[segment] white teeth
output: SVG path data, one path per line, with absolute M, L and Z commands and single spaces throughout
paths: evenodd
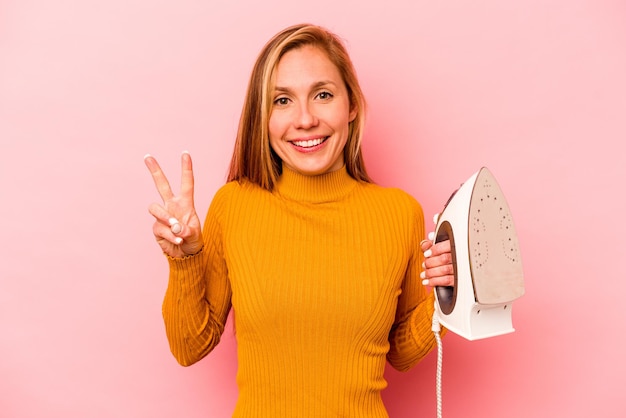
M 297 146 L 306 148 L 316 146 L 322 143 L 326 138 L 320 138 L 316 139 L 301 141 L 293 141 L 293 144 Z

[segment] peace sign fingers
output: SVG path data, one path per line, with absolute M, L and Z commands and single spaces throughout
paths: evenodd
M 150 205 L 149 212 L 156 218 L 153 227 L 153 232 L 157 241 L 164 252 L 173 257 L 182 257 L 186 255 L 195 254 L 201 249 L 203 244 L 202 240 L 201 225 L 194 206 L 194 181 L 191 157 L 187 151 L 181 157 L 181 190 L 178 196 L 173 193 L 168 180 L 155 158 L 149 155 L 144 156 L 145 163 L 150 172 L 157 190 L 163 201 L 163 205 L 155 204 Z

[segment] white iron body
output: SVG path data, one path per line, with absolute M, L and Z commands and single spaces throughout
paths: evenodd
M 502 192 L 495 179 L 488 169 L 483 167 L 463 184 L 452 197 L 436 221 L 435 242 L 451 240 L 455 276 L 454 287 L 436 287 L 436 310 L 441 324 L 451 331 L 469 340 L 481 339 L 514 332 L 512 324 L 512 302 L 524 294 L 524 280 L 518 240 L 509 208 Z

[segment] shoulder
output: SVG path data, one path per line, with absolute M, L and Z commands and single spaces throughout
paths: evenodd
M 242 199 L 247 199 L 253 190 L 258 187 L 246 181 L 230 181 L 219 188 L 213 197 L 213 199 L 209 208 L 209 213 L 213 212 L 216 213 L 222 213 L 228 211 L 232 206 L 234 204 Z
M 231 198 L 233 194 L 235 194 L 241 190 L 242 184 L 237 181 L 230 181 L 219 188 L 215 194 L 213 198 L 213 202 L 221 202 L 227 200 Z
M 422 208 L 417 199 L 407 192 L 399 188 L 393 187 L 385 187 L 373 184 L 360 185 L 361 203 L 357 204 L 359 210 L 364 218 L 370 219 L 372 223 L 383 226 L 383 230 L 387 230 L 389 234 L 393 234 L 394 239 L 399 239 L 398 243 L 404 243 L 410 248 L 418 248 L 415 240 L 419 241 L 424 235 L 425 222 Z
M 215 201 L 222 201 L 260 193 L 266 191 L 255 184 L 249 181 L 245 180 L 237 180 L 228 182 L 219 188 L 215 195 L 213 199 Z
M 399 210 L 422 215 L 423 212 L 420 204 L 416 198 L 407 192 L 397 187 L 386 187 L 371 183 L 360 183 L 360 188 L 361 192 L 366 199 L 370 199 L 381 202 L 387 202 L 388 205 L 398 209 Z
M 240 181 L 231 181 L 225 184 L 218 189 L 213 198 L 211 204 L 210 209 L 219 212 L 227 211 L 239 206 L 246 206 L 269 194 L 268 192 L 257 185 L 246 180 L 242 180 Z

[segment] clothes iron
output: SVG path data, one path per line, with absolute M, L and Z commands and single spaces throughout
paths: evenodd
M 443 210 L 435 220 L 436 225 L 434 243 L 450 240 L 454 269 L 454 287 L 435 287 L 436 297 L 435 309 L 440 323 L 451 331 L 469 340 L 481 339 L 513 332 L 512 319 L 512 302 L 525 293 L 522 265 L 518 239 L 510 210 L 503 193 L 491 172 L 484 166 L 466 181 L 449 199 Z

